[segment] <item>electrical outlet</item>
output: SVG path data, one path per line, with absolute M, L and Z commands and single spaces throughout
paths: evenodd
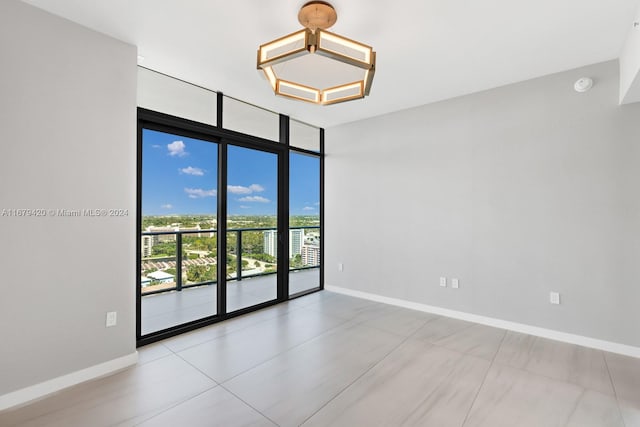
M 338 270 L 339 272 L 343 272 L 344 271 L 344 267 L 343 263 L 338 263 Z
M 452 278 L 451 281 L 451 287 L 455 289 L 458 289 L 459 287 L 459 279 L 455 278 Z
M 117 322 L 117 312 L 113 311 L 115 312 L 107 312 L 106 315 L 106 327 L 111 327 L 116 326 Z
M 550 292 L 550 303 L 555 305 L 559 305 L 560 303 L 560 294 L 557 292 Z
M 441 287 L 446 287 L 447 285 L 447 278 L 445 277 L 440 277 L 440 281 L 439 283 Z

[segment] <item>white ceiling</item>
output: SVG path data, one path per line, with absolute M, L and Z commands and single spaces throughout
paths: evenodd
M 316 125 L 327 127 L 495 87 L 618 57 L 633 20 L 640 0 L 332 0 L 339 19 L 331 31 L 373 46 L 377 53 L 377 69 L 370 96 L 362 100 L 324 107 L 276 97 L 256 67 L 256 52 L 258 45 L 300 29 L 296 14 L 305 0 L 23 0 L 28 3 L 137 46 L 144 59 L 142 65 Z

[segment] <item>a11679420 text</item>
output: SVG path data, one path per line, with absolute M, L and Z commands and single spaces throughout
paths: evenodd
M 56 208 L 4 208 L 0 210 L 0 217 L 126 217 L 130 214 L 128 209 L 87 208 L 78 209 Z

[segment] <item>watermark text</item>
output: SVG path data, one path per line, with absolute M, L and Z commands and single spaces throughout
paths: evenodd
M 0 217 L 125 217 L 129 216 L 129 209 L 96 208 L 82 208 L 78 209 L 58 208 L 2 208 L 0 211 Z

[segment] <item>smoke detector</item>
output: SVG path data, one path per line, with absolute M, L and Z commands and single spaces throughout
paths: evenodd
M 586 92 L 592 88 L 593 86 L 593 81 L 591 78 L 587 77 L 582 77 L 575 82 L 574 87 L 575 91 L 579 92 L 580 93 Z

